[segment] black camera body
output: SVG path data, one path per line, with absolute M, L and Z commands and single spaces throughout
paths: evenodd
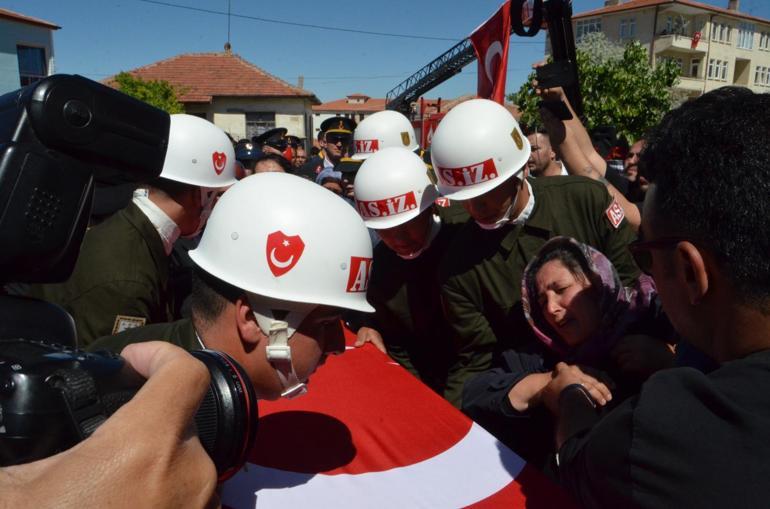
M 28 462 L 47 457 L 67 449 L 90 436 L 97 428 L 141 388 L 144 378 L 133 370 L 119 355 L 107 352 L 90 353 L 54 344 L 19 339 L 0 341 L 0 467 Z M 226 354 L 209 350 L 191 352 L 207 366 L 211 375 L 211 384 L 195 416 L 196 430 L 203 446 L 215 463 L 221 480 L 226 479 L 242 466 L 255 439 L 257 422 L 256 396 L 245 372 Z
M 54 283 L 66 280 L 72 273 L 91 212 L 95 186 L 137 185 L 160 177 L 169 140 L 170 117 L 166 112 L 81 76 L 55 75 L 0 97 L 0 283 Z M 120 356 L 104 352 L 88 353 L 75 349 L 76 333 L 73 320 L 66 311 L 51 303 L 6 293 L 0 285 L 0 466 L 25 463 L 58 453 L 87 438 L 105 420 L 138 391 L 145 381 Z M 257 401 L 248 376 L 232 358 L 220 352 L 202 350 L 191 353 L 208 367 L 212 380 L 195 418 L 198 437 L 213 461 L 222 481 L 242 467 L 256 434 Z

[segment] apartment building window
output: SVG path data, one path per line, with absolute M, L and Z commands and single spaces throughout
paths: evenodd
M 711 26 L 711 30 L 710 37 L 712 41 L 729 43 L 731 34 L 731 28 L 728 24 L 716 23 L 712 22 Z
M 635 18 L 631 18 L 627 19 L 620 19 L 620 29 L 619 33 L 621 39 L 629 38 L 633 38 L 635 35 Z
M 699 76 L 699 71 L 700 59 L 691 59 L 690 64 L 690 76 L 696 78 Z
M 580 42 L 585 35 L 590 33 L 597 32 L 601 32 L 601 18 L 594 18 L 592 19 L 582 20 L 578 20 L 576 24 L 576 42 Z
M 25 86 L 37 82 L 47 75 L 47 68 L 44 48 L 17 45 L 17 52 L 19 69 L 20 85 Z
M 739 32 L 737 44 L 738 48 L 747 49 L 752 49 L 753 45 L 753 41 L 755 26 L 753 23 L 741 22 L 739 25 Z
M 716 59 L 710 59 L 708 64 L 707 75 L 708 79 L 726 81 L 727 75 L 728 62 L 724 60 Z
M 764 50 L 770 50 L 770 33 L 765 32 L 761 32 L 760 34 L 759 45 L 759 49 Z
M 757 66 L 755 70 L 755 77 L 754 84 L 761 86 L 770 86 L 770 68 L 763 66 Z
M 246 137 L 249 138 L 260 135 L 269 130 L 275 128 L 275 112 L 252 112 L 250 113 L 246 113 Z

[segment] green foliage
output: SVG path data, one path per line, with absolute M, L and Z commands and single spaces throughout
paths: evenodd
M 624 47 L 610 43 L 602 34 L 590 34 L 577 47 L 577 60 L 584 113 L 584 122 L 589 131 L 599 125 L 614 125 L 620 135 L 624 136 L 631 142 L 639 138 L 650 128 L 659 122 L 663 115 L 673 107 L 672 87 L 678 82 L 680 70 L 673 61 L 660 61 L 654 70 L 649 65 L 649 56 L 645 48 L 637 41 L 631 41 Z M 521 122 L 529 126 L 541 126 L 537 106 L 539 101 L 530 84 L 535 77 L 533 72 L 517 92 L 509 95 L 508 99 L 519 106 L 522 113 Z
M 184 107 L 178 100 L 176 91 L 173 86 L 166 81 L 160 80 L 154 80 L 146 81 L 135 77 L 126 72 L 121 72 L 114 78 L 119 90 L 124 93 L 165 111 L 170 114 L 179 113 L 184 113 Z

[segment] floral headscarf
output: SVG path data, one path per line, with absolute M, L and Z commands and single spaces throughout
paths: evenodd
M 648 276 L 642 275 L 632 287 L 624 287 L 613 265 L 605 255 L 592 247 L 581 243 L 569 237 L 555 237 L 547 242 L 526 267 L 522 280 L 522 302 L 525 315 L 536 336 L 547 346 L 566 360 L 590 364 L 598 362 L 608 354 L 629 326 L 644 316 L 649 310 L 656 295 L 655 282 Z M 574 347 L 567 345 L 550 326 L 545 319 L 538 303 L 534 269 L 542 267 L 541 260 L 555 250 L 567 250 L 577 259 L 586 276 L 598 290 L 598 304 L 601 321 L 596 333 L 581 345 Z

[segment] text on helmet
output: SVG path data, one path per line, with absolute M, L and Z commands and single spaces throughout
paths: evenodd
M 367 292 L 368 284 L 372 266 L 372 258 L 351 256 L 350 263 L 350 269 L 347 286 L 347 292 L 355 293 L 360 292 Z
M 379 150 L 379 142 L 378 138 L 373 140 L 355 140 L 355 149 L 356 153 L 373 153 Z
M 372 201 L 362 201 L 356 200 L 356 204 L 360 215 L 365 218 L 384 217 L 398 214 L 412 210 L 417 208 L 416 198 L 413 190 L 398 196 Z
M 457 168 L 449 168 L 439 167 L 438 175 L 441 182 L 446 185 L 458 187 L 467 186 L 481 183 L 498 177 L 498 173 L 495 165 L 492 159 L 487 160 L 479 163 Z

